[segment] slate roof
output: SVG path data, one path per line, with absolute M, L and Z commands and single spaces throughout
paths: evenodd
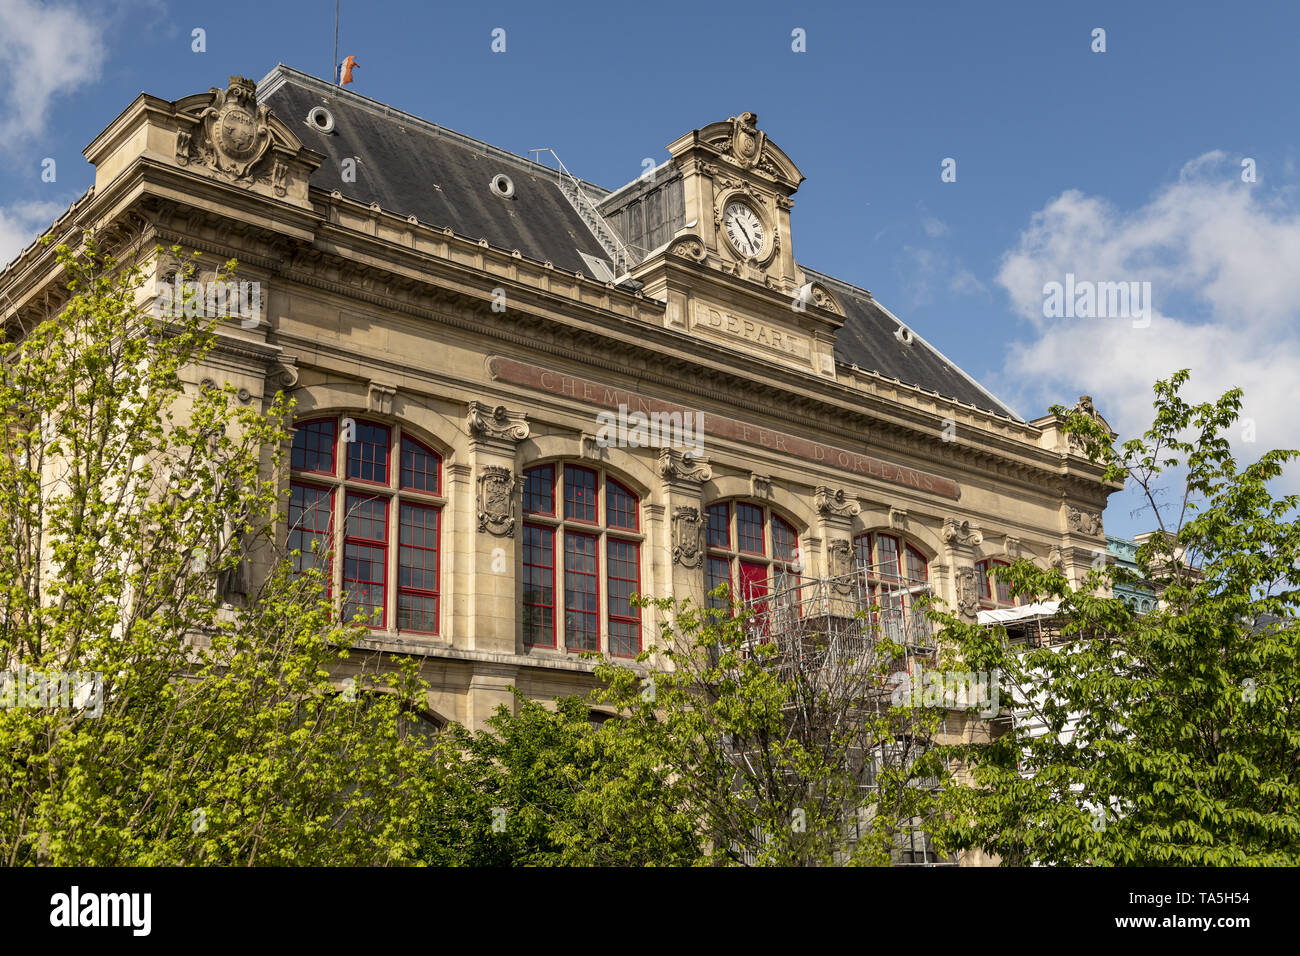
M 1018 420 L 1020 416 L 981 386 L 936 348 L 922 338 L 908 325 L 913 341 L 907 345 L 895 334 L 904 324 L 885 309 L 865 290 L 802 266 L 808 280 L 821 282 L 833 293 L 844 308 L 846 320 L 836 339 L 834 350 L 836 360 L 934 391 L 941 395 Z
M 423 224 L 453 228 L 456 233 L 542 261 L 573 272 L 591 273 L 580 252 L 608 260 L 607 254 L 558 187 L 556 170 L 449 130 L 281 65 L 259 83 L 259 101 L 266 103 L 309 148 L 327 157 L 312 177 L 312 185 L 363 203 L 378 203 L 385 211 L 404 216 L 415 215 Z M 335 130 L 326 134 L 305 121 L 310 109 L 323 105 L 335 116 Z M 491 192 L 489 182 L 502 172 L 514 183 L 514 196 L 508 200 Z M 343 159 L 357 157 L 355 182 L 343 182 Z
M 415 215 L 423 224 L 451 228 L 457 233 L 575 272 L 593 273 L 582 254 L 608 261 L 608 254 L 559 187 L 555 170 L 280 64 L 259 83 L 259 98 L 293 129 L 307 147 L 327 157 L 312 178 L 312 185 L 403 216 Z M 894 337 L 900 324 L 863 289 L 803 267 L 809 278 L 828 286 L 845 308 L 846 320 L 834 346 L 836 359 L 1017 420 L 1020 417 L 914 332 L 910 345 Z M 335 116 L 335 129 L 327 134 L 305 121 L 311 108 L 324 105 Z M 492 193 L 488 184 L 497 173 L 505 173 L 514 183 L 515 195 L 508 200 Z M 343 159 L 357 157 L 355 182 L 342 181 Z M 581 185 L 597 203 L 610 191 L 584 181 Z

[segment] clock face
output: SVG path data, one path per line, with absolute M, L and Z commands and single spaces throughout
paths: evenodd
M 731 242 L 742 255 L 753 258 L 759 255 L 765 244 L 765 234 L 762 222 L 754 211 L 746 204 L 739 202 L 731 202 L 724 208 L 723 225 Z

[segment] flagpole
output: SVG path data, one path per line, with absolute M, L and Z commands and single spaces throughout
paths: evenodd
M 339 80 L 338 41 L 339 11 L 339 4 L 340 0 L 336 0 L 335 21 L 333 60 L 331 70 L 332 83 L 338 86 Z

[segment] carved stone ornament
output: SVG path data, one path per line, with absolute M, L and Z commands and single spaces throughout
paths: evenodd
M 478 530 L 500 536 L 513 535 L 516 521 L 513 491 L 515 480 L 510 470 L 501 466 L 486 466 L 481 469 L 478 481 L 477 498 Z
M 521 441 L 529 438 L 530 430 L 523 413 L 510 413 L 504 405 L 498 405 L 491 409 L 484 403 L 474 401 L 470 403 L 468 417 L 468 429 L 472 435 L 498 440 Z
M 757 129 L 757 115 L 752 112 L 742 112 L 739 116 L 731 118 L 732 132 L 729 152 L 732 158 L 741 166 L 747 168 L 757 163 L 761 154 L 765 140 L 765 133 Z
M 854 517 L 859 513 L 860 509 L 856 502 L 849 500 L 843 488 L 832 491 L 828 486 L 817 486 L 815 490 L 814 502 L 818 513 L 825 517 L 831 516 Z
M 950 517 L 945 519 L 942 531 L 942 538 L 949 546 L 978 546 L 983 540 L 982 534 L 978 527 L 967 520 L 960 520 Z
M 962 567 L 957 570 L 956 577 L 957 603 L 959 612 L 964 615 L 976 615 L 978 608 L 978 596 L 976 570 L 971 567 Z
M 268 120 L 269 108 L 256 102 L 256 84 L 252 79 L 232 75 L 227 90 L 212 89 L 213 101 L 198 117 L 202 130 L 202 138 L 198 149 L 206 164 L 238 181 L 247 178 L 251 169 L 262 159 L 270 146 L 272 138 Z
M 706 255 L 706 249 L 701 239 L 695 236 L 683 236 L 673 241 L 671 252 L 677 256 L 698 262 L 703 261 Z
M 692 453 L 670 448 L 663 448 L 658 459 L 658 472 L 661 477 L 668 480 L 695 482 L 707 481 L 713 476 L 708 464 L 696 458 Z
M 1102 518 L 1100 514 L 1081 511 L 1070 506 L 1068 513 L 1068 524 L 1071 529 L 1090 536 L 1100 536 L 1102 532 Z
M 906 532 L 908 529 L 908 514 L 906 510 L 895 508 L 891 506 L 888 519 L 890 528 L 895 531 Z
M 691 507 L 678 507 L 673 516 L 673 562 L 689 569 L 700 567 L 703 556 L 703 548 L 704 522 L 698 509 Z
M 368 388 L 368 397 L 367 402 L 369 411 L 376 414 L 391 415 L 396 389 L 394 387 L 374 382 L 370 382 Z
M 854 557 L 852 544 L 848 540 L 840 539 L 831 542 L 828 549 L 828 569 L 833 589 L 840 593 L 849 593 L 853 587 L 853 581 L 848 578 L 854 569 Z
M 756 474 L 751 472 L 750 477 L 751 496 L 761 499 L 766 499 L 771 497 L 773 484 L 770 477 Z
M 1061 549 L 1058 547 L 1054 547 L 1049 551 L 1048 562 L 1049 566 L 1059 571 L 1063 571 L 1065 567 L 1065 563 Z

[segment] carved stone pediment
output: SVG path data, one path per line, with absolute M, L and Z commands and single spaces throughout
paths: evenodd
M 176 131 L 175 156 L 176 165 L 202 167 L 222 180 L 242 186 L 262 185 L 278 197 L 285 197 L 293 190 L 293 201 L 306 201 L 306 181 L 323 157 L 305 148 L 296 135 L 265 105 L 258 103 L 255 81 L 241 76 L 230 76 L 227 89 L 211 88 L 208 93 L 190 96 L 177 101 L 174 119 Z

